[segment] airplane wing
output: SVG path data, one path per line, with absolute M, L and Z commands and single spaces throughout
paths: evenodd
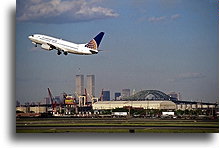
M 62 52 L 63 50 L 64 55 L 66 55 L 70 52 L 69 51 L 63 48 L 58 47 L 53 45 L 54 44 L 47 43 L 48 47 L 49 45 L 51 49 L 56 49 L 58 52 L 57 53 L 59 56 Z
M 47 43 L 52 49 L 59 49 L 57 47 L 51 44 Z
M 53 45 L 54 44 L 47 43 L 47 45 L 49 45 L 51 49 L 55 49 L 59 51 L 62 51 L 67 52 L 69 50 L 66 50 L 63 48 L 58 47 Z
M 46 43 L 51 47 L 49 48 L 55 49 L 61 51 L 67 52 L 69 51 L 64 48 L 59 47 L 52 45 L 54 44 Z

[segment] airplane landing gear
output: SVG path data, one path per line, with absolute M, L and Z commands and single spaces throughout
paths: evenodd
M 58 55 L 62 54 L 62 52 L 65 54 L 63 55 L 67 55 L 68 53 L 69 52 L 64 52 L 65 51 L 58 50 L 57 52 L 57 56 Z
M 68 53 L 69 52 L 64 52 L 64 55 L 67 55 Z
M 58 50 L 57 54 L 60 55 L 61 53 L 62 52 Z

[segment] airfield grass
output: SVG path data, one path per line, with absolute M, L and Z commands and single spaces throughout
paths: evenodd
M 171 127 L 175 126 L 176 127 L 181 126 L 181 127 L 185 126 L 186 128 L 186 126 L 199 127 L 207 127 L 205 126 L 212 127 L 218 127 L 219 129 L 219 126 L 214 124 L 192 124 L 194 123 L 186 124 L 179 124 L 167 123 L 169 124 L 156 123 L 152 124 L 154 123 L 146 124 L 148 123 L 138 124 L 132 124 L 122 123 L 118 124 L 108 123 L 101 123 L 103 124 L 97 123 L 80 123 L 82 124 L 76 123 L 78 124 L 28 124 L 24 126 L 24 125 L 17 124 L 17 126 L 21 126 L 26 127 L 30 126 L 39 127 L 55 127 L 53 126 L 58 127 L 82 127 L 91 126 L 96 127 L 96 126 L 100 127 L 109 126 L 109 127 L 112 126 L 116 127 L 125 126 L 123 127 L 128 126 L 132 126 L 134 127 L 139 126 L 137 127 L 149 126 L 153 127 L 154 126 L 162 126 L 169 127 L 167 126 Z
M 107 122 L 99 123 L 88 122 L 84 123 L 85 122 L 79 123 L 73 123 L 75 122 L 69 123 L 37 123 L 29 122 L 21 123 L 17 123 L 16 126 L 20 126 L 29 127 L 27 126 L 42 127 L 42 126 L 51 127 L 55 126 L 58 127 L 78 127 L 95 126 L 99 126 L 97 127 L 106 126 L 116 126 L 114 127 L 123 126 L 140 126 L 138 127 L 147 126 L 190 126 L 194 127 L 198 126 L 200 127 L 204 126 L 213 127 L 218 127 L 219 129 L 219 125 L 218 122 L 186 122 L 188 123 L 180 122 L 170 122 L 172 121 L 165 122 L 161 122 L 155 121 L 157 122 L 149 122 L 131 123 L 122 122 L 118 123 L 109 123 L 111 122 L 105 123 Z
M 185 120 L 156 120 L 134 119 L 118 119 L 114 120 L 110 119 L 35 119 L 30 118 L 26 119 L 18 119 L 16 122 L 17 129 L 16 130 L 17 133 L 70 133 L 76 133 L 80 132 L 81 133 L 85 132 L 90 133 L 129 133 L 128 127 L 135 129 L 134 132 L 139 133 L 219 133 L 219 126 L 218 121 L 207 121 Z M 166 128 L 155 127 L 153 126 L 161 126 Z M 46 127 L 46 129 L 39 128 L 41 127 Z M 65 127 L 63 129 L 58 127 Z M 145 125 L 148 128 L 144 128 Z M 98 126 L 100 128 L 94 128 Z M 179 128 L 181 127 L 187 127 L 185 128 Z M 142 127 L 140 128 L 135 128 L 136 127 Z

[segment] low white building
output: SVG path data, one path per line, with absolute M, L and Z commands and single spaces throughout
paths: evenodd
M 201 109 L 215 109 L 216 108 L 216 104 L 199 104 L 201 103 L 195 104 L 188 104 L 184 103 L 184 105 L 182 102 L 181 104 L 177 104 L 177 108 L 175 109 L 180 110 L 186 110 Z
M 36 106 L 34 107 L 16 107 L 16 111 L 20 111 L 24 113 L 34 112 L 35 113 L 43 113 L 47 112 L 47 108 L 43 106 Z
M 176 104 L 171 101 L 155 101 L 150 100 L 148 101 L 100 101 L 93 104 L 93 110 L 98 110 L 111 109 L 127 107 L 139 108 L 148 109 L 176 109 Z
M 30 107 L 30 111 L 34 112 L 35 113 L 46 113 L 47 111 L 46 107 L 38 106 L 34 106 L 36 107 Z

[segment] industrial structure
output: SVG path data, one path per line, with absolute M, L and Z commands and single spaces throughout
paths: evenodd
M 48 89 L 48 94 L 51 102 L 45 101 L 50 104 L 44 104 L 23 105 L 17 106 L 16 111 L 24 113 L 28 113 L 28 116 L 34 116 L 29 113 L 34 113 L 37 117 L 41 113 L 51 114 L 53 116 L 76 116 L 81 115 L 92 116 L 92 114 L 96 115 L 98 112 L 98 116 L 106 110 L 127 109 L 127 108 L 131 109 L 144 110 L 160 110 L 168 112 L 168 111 L 175 112 L 179 110 L 184 111 L 195 111 L 204 112 L 215 116 L 218 112 L 218 103 L 210 103 L 190 101 L 184 101 L 171 97 L 160 91 L 156 90 L 145 90 L 138 92 L 131 96 L 125 97 L 120 98 L 120 100 L 116 100 L 110 101 L 110 91 L 106 91 L 102 90 L 99 97 L 92 97 L 88 96 L 86 88 L 84 90 L 84 94 L 79 95 L 76 93 L 72 95 L 68 95 L 65 93 L 63 93 L 63 102 L 57 102 L 53 96 L 49 88 Z M 22 114 L 17 114 L 18 116 L 22 116 Z M 129 113 L 130 116 L 130 110 Z

